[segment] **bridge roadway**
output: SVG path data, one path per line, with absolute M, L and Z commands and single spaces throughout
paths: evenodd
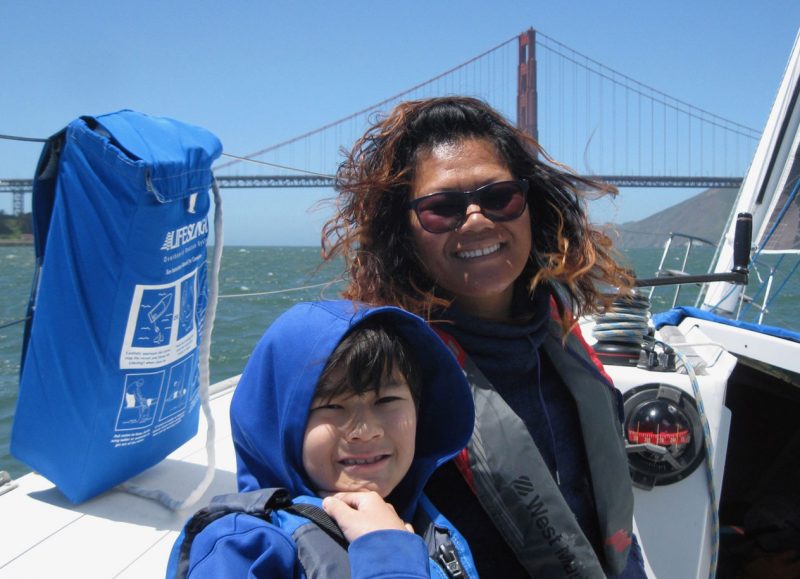
M 742 177 L 664 176 L 597 175 L 589 177 L 620 187 L 656 187 L 687 188 L 738 188 L 742 181 Z M 227 176 L 218 175 L 216 178 L 220 188 L 307 188 L 332 187 L 334 182 L 333 177 L 316 176 Z M 27 194 L 32 193 L 33 179 L 0 179 L 0 193 Z

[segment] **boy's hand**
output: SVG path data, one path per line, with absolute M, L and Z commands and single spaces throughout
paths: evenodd
M 385 501 L 378 493 L 370 491 L 354 492 L 340 493 L 324 498 L 322 505 L 324 510 L 337 522 L 348 541 L 352 542 L 361 536 L 377 530 L 404 530 L 414 533 L 412 526 L 404 522 L 397 514 L 393 506 Z

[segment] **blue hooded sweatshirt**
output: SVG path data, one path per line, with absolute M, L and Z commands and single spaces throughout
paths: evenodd
M 347 301 L 325 301 L 296 305 L 277 319 L 257 344 L 233 396 L 230 409 L 232 433 L 237 458 L 238 484 L 240 493 L 270 487 L 285 487 L 296 502 L 322 505 L 302 465 L 302 447 L 309 410 L 321 374 L 330 355 L 348 331 L 367 318 L 379 314 L 397 330 L 408 343 L 420 367 L 422 387 L 418 413 L 415 457 L 407 474 L 387 498 L 404 520 L 413 521 L 421 509 L 435 525 L 447 528 L 467 577 L 478 577 L 466 541 L 421 493 L 433 470 L 456 455 L 468 443 L 475 420 L 471 391 L 462 371 L 451 352 L 421 318 L 394 307 L 372 307 Z M 303 578 L 307 577 L 298 560 L 296 544 L 287 530 L 285 512 L 273 513 L 272 524 L 246 514 L 230 514 L 212 523 L 195 538 L 190 552 L 189 577 L 246 577 Z M 407 578 L 446 576 L 439 565 L 428 557 L 428 547 L 419 535 L 397 530 L 380 530 L 363 535 L 349 545 L 348 556 L 352 578 L 382 577 Z M 173 560 L 180 544 L 180 537 L 173 551 Z

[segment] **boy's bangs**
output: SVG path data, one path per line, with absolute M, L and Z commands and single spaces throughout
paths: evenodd
M 418 364 L 414 358 L 406 341 L 390 327 L 387 320 L 381 321 L 379 316 L 375 316 L 360 324 L 346 335 L 331 355 L 322 374 L 315 394 L 316 398 L 328 401 L 340 396 L 362 395 L 371 391 L 379 392 L 381 386 L 389 381 L 395 368 L 402 374 L 409 386 L 414 402 L 418 405 L 420 388 Z

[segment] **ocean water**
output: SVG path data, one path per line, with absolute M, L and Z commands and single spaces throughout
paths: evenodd
M 336 263 L 320 267 L 320 249 L 308 247 L 225 247 L 220 280 L 220 297 L 214 329 L 211 358 L 211 383 L 240 373 L 258 339 L 275 318 L 295 303 L 323 298 L 335 298 L 343 285 L 339 282 L 341 267 Z M 32 280 L 34 259 L 32 246 L 0 246 L 0 470 L 6 470 L 15 478 L 31 470 L 9 455 L 10 432 L 17 397 L 23 324 L 2 325 L 24 318 Z M 772 307 L 770 315 L 766 322 L 795 330 L 800 329 L 800 276 L 795 276 Z M 641 277 L 652 277 L 661 257 L 661 249 L 627 250 L 624 257 L 630 267 Z M 686 269 L 694 273 L 704 273 L 712 256 L 710 252 L 699 247 Z M 653 295 L 653 311 L 663 311 L 671 306 L 675 288 L 661 288 Z M 693 286 L 682 286 L 679 303 L 693 305 L 698 289 Z M 665 264 L 666 268 L 679 269 L 683 258 L 682 251 L 676 251 Z M 761 267 L 762 275 L 768 273 L 768 263 Z M 757 288 L 751 284 L 751 295 Z M 754 309 L 747 318 L 753 319 Z

